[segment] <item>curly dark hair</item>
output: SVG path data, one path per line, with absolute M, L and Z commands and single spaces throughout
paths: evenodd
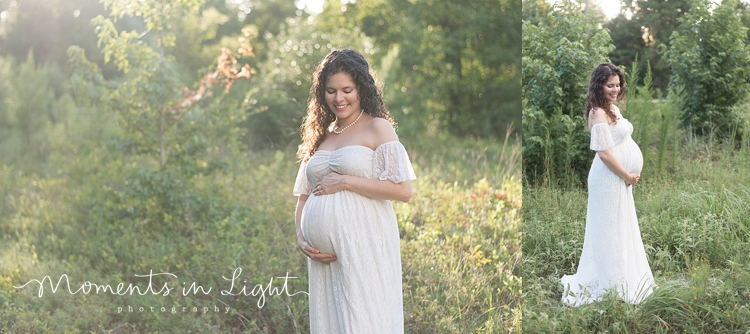
M 617 75 L 620 81 L 620 89 L 616 101 L 625 101 L 626 91 L 626 86 L 625 75 L 620 69 L 610 62 L 606 62 L 598 65 L 593 71 L 590 79 L 585 109 L 583 112 L 585 120 L 588 120 L 588 116 L 591 110 L 598 107 L 603 109 L 608 117 L 614 122 L 617 118 L 612 107 L 612 103 L 606 97 L 603 91 L 603 87 L 611 77 Z
M 395 125 L 393 120 L 383 101 L 381 91 L 377 84 L 366 59 L 359 52 L 349 49 L 333 50 L 321 61 L 313 75 L 308 101 L 307 112 L 301 127 L 301 137 L 303 142 L 299 147 L 297 154 L 299 158 L 305 161 L 311 157 L 328 134 L 331 124 L 336 120 L 336 116 L 329 108 L 325 98 L 327 80 L 332 76 L 339 73 L 345 73 L 350 75 L 356 86 L 361 107 L 365 112 L 373 117 L 383 118 Z

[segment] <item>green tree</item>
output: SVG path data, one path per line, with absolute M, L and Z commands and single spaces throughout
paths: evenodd
M 550 14 L 551 10 L 551 5 L 547 1 L 543 0 L 522 0 L 522 8 L 523 20 L 533 25 L 537 25 L 539 23 L 544 21 L 546 17 Z
M 614 49 L 607 30 L 601 29 L 573 1 L 555 5 L 547 19 L 536 26 L 524 21 L 523 46 L 523 99 L 525 103 L 523 110 L 523 129 L 524 135 L 523 158 L 524 177 L 527 183 L 547 182 L 551 183 L 576 184 L 584 181 L 590 161 L 590 153 L 588 149 L 588 137 L 582 115 L 589 76 L 596 65 L 607 60 L 607 55 Z
M 251 66 L 260 67 L 262 62 L 266 61 L 266 55 L 270 52 L 269 45 L 280 34 L 287 29 L 290 19 L 300 18 L 305 19 L 310 15 L 306 12 L 298 9 L 294 0 L 272 0 L 268 1 L 242 0 L 227 1 L 223 0 L 207 0 L 205 7 L 213 7 L 228 20 L 217 27 L 216 38 L 205 42 L 208 44 L 215 44 L 221 42 L 222 45 L 235 39 L 238 31 L 249 26 L 254 30 L 259 38 L 254 41 L 253 46 L 256 56 L 248 60 Z
M 339 15 L 348 17 L 351 9 L 362 30 L 373 39 L 383 53 L 390 52 L 391 71 L 388 75 L 397 111 L 416 116 L 424 123 L 435 124 L 440 128 L 459 135 L 490 136 L 502 131 L 509 124 L 519 122 L 517 112 L 520 108 L 520 92 L 518 84 L 520 73 L 520 24 L 521 4 L 513 1 L 479 0 L 410 2 L 405 0 L 361 0 L 346 6 L 346 12 Z
M 178 67 L 181 81 L 188 82 L 196 80 L 196 73 L 204 72 L 209 68 L 208 64 L 213 65 L 216 55 L 220 53 L 221 47 L 226 46 L 226 41 L 221 39 L 217 40 L 217 33 L 220 26 L 226 23 L 231 19 L 215 7 L 200 6 L 191 8 L 185 11 L 181 19 L 169 23 L 173 26 L 170 30 L 175 34 L 174 46 L 166 49 L 166 53 L 174 57 L 174 62 Z M 228 37 L 236 41 L 241 26 Z M 233 45 L 235 50 L 240 45 Z
M 304 18 L 300 16 L 287 21 L 287 27 L 268 43 L 267 52 L 262 56 L 267 60 L 259 64 L 259 74 L 251 78 L 247 86 L 244 108 L 247 112 L 247 118 L 243 125 L 247 131 L 244 138 L 246 144 L 254 148 L 285 146 L 299 142 L 299 127 L 306 112 L 307 102 L 313 72 L 321 60 L 332 50 L 345 47 L 357 49 L 363 53 L 370 63 L 374 63 L 376 50 L 372 46 L 372 40 L 363 34 L 358 27 L 349 28 L 327 26 L 320 16 Z M 376 73 L 381 73 L 378 67 L 374 65 Z
M 689 2 L 685 0 L 630 0 L 624 2 L 623 10 L 631 12 L 632 16 L 629 20 L 623 16 L 614 19 L 605 25 L 611 32 L 611 37 L 616 48 L 610 55 L 611 60 L 619 65 L 630 66 L 634 62 L 636 52 L 640 61 L 639 72 L 646 73 L 646 64 L 651 64 L 653 77 L 653 87 L 659 89 L 662 93 L 666 93 L 671 74 L 669 66 L 660 48 L 662 44 L 669 47 L 670 43 L 670 37 L 679 24 L 679 20 L 689 10 Z
M 107 204 L 96 211 L 103 214 L 95 220 L 109 224 L 131 219 L 155 222 L 154 228 L 182 229 L 185 223 L 201 219 L 210 221 L 218 218 L 205 216 L 215 213 L 205 206 L 211 202 L 195 192 L 193 182 L 195 176 L 211 174 L 226 167 L 222 151 L 237 152 L 240 134 L 239 123 L 244 118 L 236 100 L 222 98 L 236 79 L 249 77 L 252 72 L 247 64 L 240 70 L 235 69 L 237 60 L 227 49 L 218 58 L 216 70 L 203 75 L 198 88 L 191 90 L 181 83 L 175 57 L 166 54 L 166 49 L 175 46 L 176 35 L 170 30 L 170 21 L 198 8 L 202 3 L 197 0 L 183 0 L 167 3 L 159 1 L 140 1 L 129 5 L 109 0 L 104 4 L 112 13 L 112 18 L 98 17 L 93 19 L 105 59 L 114 63 L 122 73 L 114 79 L 106 81 L 97 65 L 87 60 L 82 48 L 70 47 L 69 55 L 74 74 L 71 79 L 75 95 L 83 106 L 105 110 L 115 116 L 122 130 L 109 143 L 125 153 L 125 158 L 142 166 L 122 168 L 131 182 L 122 190 L 107 193 Z M 127 15 L 141 15 L 147 31 L 118 31 L 113 20 Z M 150 44 L 139 39 L 148 34 L 155 35 Z M 203 100 L 216 95 L 208 104 Z M 127 206 L 136 209 L 126 212 Z
M 630 69 L 637 57 L 643 58 L 643 54 L 652 52 L 647 46 L 643 38 L 643 32 L 640 23 L 635 20 L 627 18 L 624 14 L 620 14 L 604 25 L 610 31 L 610 35 L 615 48 L 609 55 L 612 62 L 617 65 L 623 65 Z M 643 62 L 640 62 L 642 68 L 639 68 L 640 71 L 645 69 Z
M 0 158 L 0 165 L 7 164 L 20 169 L 28 169 L 39 171 L 48 154 L 49 146 L 46 132 L 55 119 L 57 102 L 54 91 L 50 84 L 50 72 L 55 71 L 44 65 L 36 65 L 33 52 L 30 50 L 25 61 L 19 64 L 12 58 L 0 58 Z
M 93 19 L 106 63 L 112 61 L 122 73 L 122 77 L 112 82 L 105 81 L 97 72 L 96 66 L 89 64 L 79 49 L 73 47 L 69 52 L 73 65 L 89 79 L 86 83 L 94 82 L 105 85 L 106 89 L 96 90 L 94 96 L 82 95 L 90 101 L 98 98 L 107 109 L 115 111 L 134 150 L 140 153 L 154 154 L 158 156 L 159 166 L 164 167 L 170 152 L 181 152 L 180 145 L 185 143 L 184 133 L 195 122 L 179 122 L 190 113 L 192 107 L 203 99 L 215 94 L 211 87 L 223 81 L 228 87 L 239 77 L 250 77 L 250 70 L 247 66 L 238 73 L 233 67 L 237 60 L 227 51 L 218 60 L 218 67 L 215 72 L 204 75 L 196 92 L 189 90 L 180 81 L 179 67 L 174 57 L 167 54 L 167 49 L 175 46 L 176 35 L 170 28 L 172 21 L 183 17 L 201 6 L 200 0 L 184 0 L 168 2 L 141 1 L 136 4 L 127 4 L 115 1 L 105 0 L 105 6 L 112 11 L 112 19 L 99 16 Z M 139 15 L 145 24 L 146 32 L 120 31 L 115 26 L 116 19 L 132 15 Z M 147 35 L 153 35 L 152 46 L 140 39 Z
M 744 43 L 747 31 L 735 11 L 737 0 L 724 1 L 718 6 L 704 0 L 694 0 L 688 14 L 680 20 L 680 25 L 671 38 L 671 48 L 665 51 L 672 71 L 672 79 L 675 85 L 683 87 L 687 95 L 686 108 L 681 117 L 682 126 L 697 134 L 705 134 L 714 133 L 723 137 L 729 136 L 740 125 L 737 116 L 731 109 L 747 95 L 748 84 L 747 79 L 750 74 L 748 59 L 750 48 Z
M 571 1 L 555 6 L 555 8 L 545 21 L 536 26 L 524 21 L 523 66 L 523 98 L 527 102 L 526 106 L 534 106 L 549 115 L 558 107 L 570 116 L 580 114 L 584 103 L 588 77 L 591 71 L 597 64 L 608 60 L 606 55 L 614 49 L 607 29 L 599 29 L 595 24 L 590 23 L 585 15 Z
M 744 27 L 750 28 L 750 4 L 744 3 L 746 2 L 739 1 L 736 8 Z M 750 29 L 748 29 L 748 33 L 745 42 L 746 45 L 750 45 Z

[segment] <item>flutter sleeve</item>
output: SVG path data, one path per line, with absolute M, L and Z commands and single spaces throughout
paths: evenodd
M 308 195 L 311 193 L 311 187 L 307 178 L 306 173 L 306 169 L 307 163 L 306 161 L 302 161 L 296 178 L 293 190 L 293 196 Z
M 375 175 L 379 180 L 389 180 L 395 183 L 399 183 L 408 180 L 415 180 L 416 176 L 405 148 L 399 141 L 391 141 L 378 146 L 375 151 L 373 160 Z
M 614 146 L 614 140 L 610 128 L 609 124 L 605 123 L 598 123 L 593 125 L 590 132 L 591 136 L 590 149 L 596 151 L 603 151 L 608 149 Z

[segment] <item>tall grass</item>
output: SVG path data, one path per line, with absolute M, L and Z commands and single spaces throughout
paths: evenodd
M 671 87 L 665 99 L 657 99 L 657 92 L 652 89 L 652 74 L 650 64 L 647 65 L 647 71 L 643 78 L 643 85 L 638 85 L 641 74 L 638 69 L 638 63 L 637 58 L 632 65 L 632 69 L 628 74 L 627 103 L 623 111 L 624 117 L 634 124 L 633 138 L 641 147 L 644 160 L 653 163 L 646 166 L 644 173 L 654 175 L 658 177 L 662 176 L 665 167 L 674 164 L 676 139 L 683 135 L 678 126 L 679 113 L 685 106 L 685 92 L 679 87 Z

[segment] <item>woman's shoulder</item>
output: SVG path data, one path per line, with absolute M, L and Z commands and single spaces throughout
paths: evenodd
M 398 141 L 398 137 L 392 124 L 386 119 L 378 117 L 374 117 L 367 122 L 369 132 L 373 141 L 373 146 L 377 147 L 384 143 L 392 141 Z
M 606 112 L 603 108 L 599 107 L 594 107 L 589 113 L 588 122 L 589 126 L 589 130 L 593 125 L 600 123 L 605 123 L 610 124 L 608 116 Z

